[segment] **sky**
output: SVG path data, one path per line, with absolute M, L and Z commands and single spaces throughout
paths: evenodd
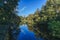
M 29 14 L 33 14 L 37 9 L 38 7 L 41 11 L 42 6 L 46 4 L 46 0 L 21 0 L 18 4 L 18 9 L 17 9 L 19 17 L 20 16 L 28 16 Z

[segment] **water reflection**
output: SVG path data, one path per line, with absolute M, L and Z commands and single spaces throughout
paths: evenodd
M 21 31 L 19 35 L 18 36 L 17 40 L 36 40 L 34 33 L 34 32 L 29 31 L 29 30 L 26 24 L 25 25 L 21 25 L 20 27 Z

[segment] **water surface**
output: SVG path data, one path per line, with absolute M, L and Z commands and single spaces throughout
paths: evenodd
M 34 34 L 34 32 L 32 32 L 28 29 L 27 25 L 21 25 L 20 27 L 21 31 L 18 36 L 17 40 L 36 40 L 36 38 Z

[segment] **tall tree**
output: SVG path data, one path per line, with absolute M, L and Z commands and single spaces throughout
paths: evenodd
M 56 32 L 57 30 L 56 29 L 58 29 L 60 27 L 58 26 L 59 24 L 58 25 L 57 24 L 53 24 L 52 21 L 56 20 L 56 21 L 60 21 L 60 3 L 59 3 L 60 1 L 59 0 L 47 0 L 47 2 L 46 5 L 42 7 L 42 8 L 39 14 L 39 17 L 40 17 L 40 21 L 37 22 L 35 22 L 36 24 L 33 25 L 34 28 L 36 27 L 37 29 L 34 29 L 37 34 L 36 35 L 38 34 L 38 36 L 43 36 L 43 38 L 45 38 L 46 40 L 53 40 L 54 38 L 53 35 L 51 35 L 52 34 L 52 32 Z M 58 30 L 58 33 L 54 35 L 60 35 Z M 56 29 L 52 29 L 52 27 L 54 28 L 55 26 L 56 25 Z M 53 30 L 56 30 L 56 31 L 53 31 Z M 48 28 L 50 27 L 51 29 Z M 51 24 L 49 24 L 51 22 Z M 53 38 L 51 38 L 52 36 Z M 58 40 L 57 38 L 56 40 Z M 34 19 L 36 18 L 36 17 Z M 51 27 L 51 26 L 53 26 Z M 52 31 L 51 30 L 52 29 Z M 34 21 L 35 21 L 35 20 Z M 55 23 L 56 23 L 56 22 Z M 52 24 L 52 25 L 51 25 Z M 50 26 L 51 25 L 51 26 Z M 54 25 L 54 26 L 53 25 Z M 55 36 L 56 37 L 56 36 Z M 59 36 L 58 36 L 59 37 Z
M 0 0 L 0 28 L 2 28 L 0 29 L 1 30 L 0 33 L 2 33 L 0 34 L 1 36 L 0 36 L 0 40 L 16 40 L 16 36 L 17 36 L 18 30 L 19 29 L 18 27 L 20 22 L 20 17 L 19 16 L 17 16 L 15 8 L 16 9 L 17 5 L 18 5 L 18 2 L 19 0 Z M 15 38 L 13 34 L 15 34 Z M 15 30 L 16 32 L 14 33 Z M 4 34 L 5 36 L 3 36 Z M 3 26 L 4 25 L 4 26 Z M 2 30 L 1 29 L 2 29 Z M 3 30 L 4 29 L 4 30 Z M 1 34 L 2 34 L 2 35 Z M 1 37 L 2 36 L 2 37 Z

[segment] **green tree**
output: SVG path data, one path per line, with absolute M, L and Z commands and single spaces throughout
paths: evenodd
M 16 8 L 18 4 L 18 1 L 20 0 L 0 0 L 0 26 L 1 24 L 0 28 L 2 28 L 2 26 L 3 26 L 5 30 L 3 30 L 3 31 L 0 31 L 2 34 L 7 35 L 5 37 L 3 36 L 0 40 L 2 39 L 3 40 L 17 40 L 12 36 L 14 36 L 12 31 L 16 30 L 14 31 L 16 31 L 15 35 L 17 36 L 17 35 L 19 28 L 18 27 L 20 22 L 20 18 L 16 13 Z M 7 26 L 7 27 L 6 26 L 6 30 L 5 27 L 5 26 L 2 25 L 8 25 Z M 2 32 L 5 31 L 7 33 L 4 33 Z M 8 29 L 8 31 L 7 29 L 6 31 L 7 28 Z M 4 37 L 4 38 L 3 39 L 3 37 Z
M 54 40 L 58 40 L 60 37 L 60 21 L 52 21 L 47 24 L 49 25 L 48 28 L 50 31 L 51 37 L 54 37 Z
M 35 32 L 36 32 L 37 34 L 36 34 L 37 36 L 43 36 L 43 38 L 45 38 L 46 40 L 53 40 L 53 39 L 51 39 L 51 37 L 52 35 L 50 35 L 50 29 L 47 28 L 50 26 L 47 24 L 52 21 L 51 21 L 56 20 L 56 21 L 60 21 L 60 6 L 59 6 L 60 5 L 59 3 L 60 2 L 59 0 L 47 0 L 47 2 L 46 5 L 42 7 L 41 11 L 40 10 L 39 17 L 41 18 L 39 19 L 40 21 L 37 21 L 37 22 L 35 21 L 35 19 L 38 19 L 36 17 L 34 18 L 35 23 L 37 23 L 32 26 L 35 27 L 33 28 Z M 56 25 L 57 28 L 58 30 L 58 26 Z M 55 30 L 53 29 L 53 30 Z M 58 1 L 59 1 L 59 2 Z M 53 24 L 52 25 L 53 25 Z M 52 26 L 53 27 L 53 26 Z M 35 28 L 35 29 L 34 28 Z M 53 32 L 53 31 L 52 31 Z

